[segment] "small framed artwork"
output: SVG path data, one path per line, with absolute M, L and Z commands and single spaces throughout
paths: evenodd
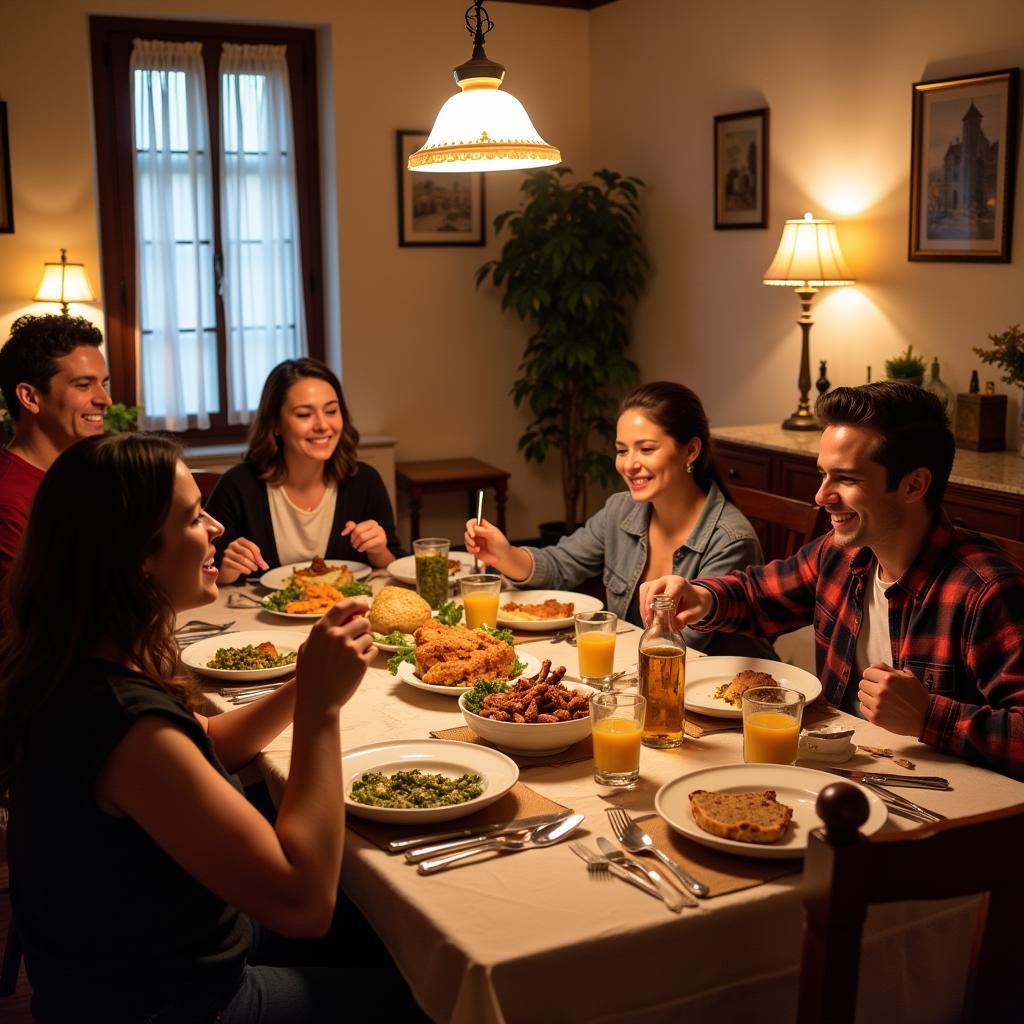
M 428 132 L 419 130 L 398 130 L 397 135 L 397 162 L 399 205 L 399 246 L 483 246 L 485 242 L 485 205 L 483 173 L 411 171 L 406 167 L 409 156 L 421 147 L 428 137 Z
M 914 84 L 910 186 L 910 217 L 909 260 L 1010 262 L 1012 224 L 1018 138 L 1019 68 Z
M 768 228 L 768 151 L 769 109 L 763 108 L 736 113 L 716 116 L 714 120 L 714 229 Z
M 13 202 L 11 179 L 7 111 L 7 102 L 0 102 L 0 233 L 14 233 Z

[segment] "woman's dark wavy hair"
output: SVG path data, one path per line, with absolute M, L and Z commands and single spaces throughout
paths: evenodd
M 39 486 L 19 549 L 3 588 L 0 616 L 4 629 L 0 642 L 0 804 L 6 804 L 23 756 L 23 744 L 33 717 L 55 692 L 75 686 L 75 664 L 94 653 L 101 641 L 171 694 L 189 703 L 194 690 L 174 677 L 179 663 L 174 634 L 175 613 L 164 594 L 144 573 L 143 561 L 162 547 L 162 529 L 171 506 L 180 449 L 173 441 L 157 435 L 125 433 L 84 439 L 69 447 L 52 465 Z
M 315 378 L 325 381 L 334 389 L 339 405 L 343 424 L 341 437 L 332 457 L 325 465 L 324 472 L 327 479 L 339 484 L 356 472 L 359 432 L 352 423 L 340 383 L 336 375 L 321 361 L 311 358 L 301 358 L 283 361 L 271 371 L 264 385 L 255 419 L 250 430 L 245 458 L 255 463 L 260 470 L 260 478 L 273 485 L 283 484 L 287 477 L 283 447 L 275 434 L 288 389 L 303 378 Z
M 700 452 L 693 464 L 693 475 L 700 488 L 707 493 L 713 481 L 727 500 L 731 500 L 730 492 L 717 467 L 706 413 L 698 396 L 688 387 L 672 381 L 658 381 L 639 386 L 621 401 L 620 414 L 636 408 L 663 430 L 681 446 L 685 446 L 691 439 L 696 438 L 701 442 Z
M 933 511 L 940 508 L 955 456 L 955 441 L 943 404 L 938 397 L 915 384 L 898 381 L 879 381 L 855 387 L 840 387 L 819 396 L 814 413 L 827 426 L 847 425 L 865 427 L 875 432 L 879 438 L 871 457 L 886 469 L 887 489 L 892 492 L 907 474 L 921 467 L 929 469 L 932 480 L 925 497 L 926 506 Z

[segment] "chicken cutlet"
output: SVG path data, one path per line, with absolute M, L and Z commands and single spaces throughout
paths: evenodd
M 509 602 L 501 606 L 501 610 L 506 618 L 526 620 L 541 620 L 571 618 L 574 613 L 574 602 L 561 603 L 553 599 L 548 599 L 539 603 L 523 603 Z
M 483 632 L 459 626 L 447 626 L 432 621 L 419 628 L 414 635 L 416 643 L 415 654 L 417 675 L 425 682 L 434 685 L 455 686 L 482 680 L 507 679 L 515 663 L 515 653 L 512 646 Z

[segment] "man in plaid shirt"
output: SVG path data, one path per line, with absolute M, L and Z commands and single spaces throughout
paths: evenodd
M 819 398 L 815 412 L 825 425 L 817 462 L 823 479 L 815 500 L 829 512 L 833 529 L 789 558 L 694 584 L 672 575 L 647 582 L 640 593 L 645 616 L 655 593 L 676 597 L 678 622 L 696 629 L 740 632 L 772 638 L 809 624 L 814 626 L 818 673 L 829 700 L 875 724 L 1011 776 L 1024 779 L 1024 575 L 998 546 L 975 533 L 955 529 L 940 508 L 956 447 L 940 399 L 914 385 L 887 381 L 835 390 Z

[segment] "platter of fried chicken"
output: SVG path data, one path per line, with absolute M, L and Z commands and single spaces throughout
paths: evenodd
M 409 685 L 432 692 L 457 697 L 470 689 L 477 680 L 505 680 L 517 675 L 532 675 L 540 669 L 540 662 L 535 657 L 519 651 L 504 640 L 482 631 L 461 626 L 448 626 L 431 620 L 415 631 L 415 665 L 405 661 L 399 665 L 397 676 Z M 519 664 L 525 667 L 519 673 L 515 672 L 517 657 Z
M 503 592 L 500 601 L 497 620 L 499 627 L 525 631 L 545 631 L 571 628 L 574 623 L 574 615 L 578 612 L 598 611 L 604 607 L 599 599 L 581 593 L 552 590 L 524 590 Z

